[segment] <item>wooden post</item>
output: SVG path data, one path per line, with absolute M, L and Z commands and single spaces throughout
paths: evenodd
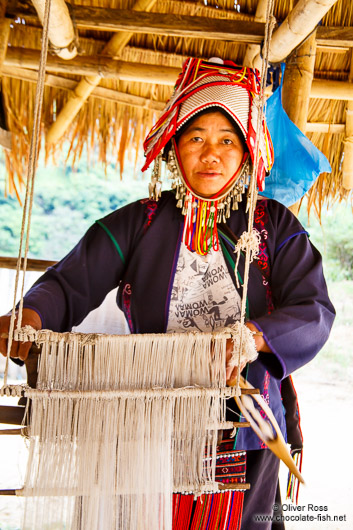
M 283 106 L 289 117 L 301 131 L 305 134 L 306 128 L 312 79 L 313 79 L 316 50 L 316 39 L 314 33 L 299 47 L 294 51 L 287 61 L 283 82 L 282 99 Z M 300 204 L 299 201 L 291 206 L 290 210 L 297 216 Z
M 10 31 L 10 19 L 6 19 L 5 16 L 6 12 L 7 0 L 0 0 L 0 78 L 1 76 L 2 66 L 5 58 L 8 44 L 8 40 Z
M 342 187 L 347 190 L 351 190 L 353 187 L 353 101 L 347 101 L 346 116 L 345 137 L 344 142 L 344 155 L 342 167 Z M 349 78 L 349 82 L 353 84 L 353 53 L 352 51 Z
M 1 96 L 1 88 L 2 70 L 5 58 L 7 52 L 8 42 L 10 30 L 10 19 L 5 18 L 7 2 L 7 0 L 0 0 L 0 98 Z M 12 146 L 12 136 L 11 132 L 0 126 L 0 145 L 6 149 L 11 150 Z M 0 104 L 2 104 L 1 100 Z
M 255 57 L 259 54 L 261 50 L 259 45 L 253 44 L 247 44 L 245 55 L 243 61 L 243 65 L 249 67 L 253 67 L 253 61 Z M 256 9 L 254 21 L 257 22 L 266 22 L 266 15 L 268 0 L 258 0 L 257 8 Z
M 56 121 L 52 125 L 47 134 L 47 143 L 52 144 L 58 141 L 64 133 L 94 89 L 100 83 L 101 77 L 99 75 L 81 79 L 67 102 L 57 117 Z M 102 54 L 113 56 L 117 58 L 131 38 L 132 33 L 128 32 L 120 32 L 115 34 L 103 49 Z M 139 11 L 150 11 L 156 0 L 137 0 L 132 9 Z

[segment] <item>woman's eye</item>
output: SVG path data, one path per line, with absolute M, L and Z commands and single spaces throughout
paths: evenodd
M 193 142 L 202 142 L 202 138 L 200 137 L 194 136 L 196 137 L 192 137 L 191 140 Z
M 231 145 L 233 142 L 231 139 L 227 138 L 223 140 L 223 143 L 227 145 Z

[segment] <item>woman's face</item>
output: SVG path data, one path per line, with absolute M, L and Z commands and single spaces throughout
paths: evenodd
M 237 171 L 243 158 L 244 152 L 243 144 L 231 122 L 220 112 L 216 112 L 202 115 L 195 119 L 181 135 L 178 141 L 178 149 L 181 161 L 185 174 L 192 189 L 196 194 L 206 198 L 213 196 L 225 186 Z M 234 183 L 230 181 L 229 188 Z

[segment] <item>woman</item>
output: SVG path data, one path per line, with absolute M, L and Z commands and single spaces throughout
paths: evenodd
M 151 189 L 154 199 L 139 201 L 114 212 L 92 226 L 80 242 L 59 264 L 49 269 L 27 294 L 24 301 L 23 325 L 66 332 L 83 320 L 89 311 L 100 305 L 107 293 L 119 285 L 118 304 L 125 314 L 131 333 L 154 333 L 191 330 L 200 331 L 219 330 L 239 320 L 242 290 L 234 273 L 234 244 L 247 228 L 246 202 L 242 196 L 255 156 L 256 140 L 260 147 L 257 171 L 259 188 L 272 162 L 271 142 L 264 121 L 258 140 L 256 134 L 259 82 L 256 72 L 230 62 L 189 59 L 179 77 L 174 94 L 162 116 L 145 141 L 146 167 L 155 160 Z M 261 239 L 259 259 L 250 268 L 247 307 L 247 327 L 264 334 L 255 336 L 258 359 L 243 369 L 243 375 L 260 390 L 285 434 L 285 421 L 280 392 L 281 380 L 314 357 L 327 339 L 334 316 L 334 310 L 329 300 L 322 272 L 320 255 L 311 245 L 303 228 L 287 209 L 275 201 L 260 200 L 256 205 L 254 225 Z M 245 494 L 242 529 L 270 529 L 271 523 L 258 523 L 252 518 L 256 515 L 271 514 L 276 492 L 279 462 L 250 429 L 239 429 L 235 441 L 230 442 L 225 438 L 219 449 L 233 453 L 227 464 L 227 481 L 237 481 L 237 451 L 247 451 L 246 480 L 251 483 L 251 490 Z M 160 193 L 159 178 L 163 155 L 172 174 L 174 191 Z M 14 344 L 12 355 L 25 359 L 29 346 Z M 229 344 L 227 379 L 233 381 L 237 372 L 229 363 L 231 348 Z M 241 256 L 237 276 L 243 278 L 245 260 Z M 7 331 L 9 316 L 1 318 L 0 330 Z M 238 419 L 235 411 L 229 410 L 229 419 Z M 7 344 L 2 340 L 0 350 L 5 353 Z

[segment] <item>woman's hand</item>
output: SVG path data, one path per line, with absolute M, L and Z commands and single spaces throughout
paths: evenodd
M 254 335 L 254 338 L 257 352 L 261 352 L 272 353 L 271 349 L 269 347 L 265 341 L 261 333 L 257 335 Z M 249 329 L 255 333 L 259 333 L 259 330 L 254 324 L 250 322 L 246 322 L 245 324 Z
M 238 372 L 238 366 L 229 366 L 229 362 L 232 356 L 233 347 L 233 343 L 232 339 L 227 339 L 226 350 L 226 384 L 229 386 L 234 386 L 236 383 Z M 245 367 L 246 363 L 245 362 L 240 365 L 240 374 L 244 367 Z
M 229 363 L 232 356 L 233 347 L 233 343 L 232 339 L 227 339 L 226 348 L 226 382 L 228 386 L 232 386 L 236 383 L 238 372 L 238 366 L 230 366 Z M 264 339 L 262 335 L 254 335 L 256 350 L 259 351 L 270 353 L 271 351 Z M 255 332 L 259 332 L 258 328 L 251 322 L 244 323 L 251 331 Z M 241 373 L 246 364 L 244 361 L 239 368 Z
M 5 356 L 7 355 L 8 338 L 11 315 L 9 312 L 8 314 L 0 317 L 0 353 Z M 24 308 L 22 315 L 22 327 L 27 325 L 37 330 L 42 329 L 42 324 L 41 319 L 37 312 L 28 308 Z M 22 360 L 26 359 L 32 343 L 30 342 L 23 342 L 13 341 L 11 347 L 10 357 L 18 357 Z M 15 328 L 16 330 L 17 317 L 17 313 L 16 311 Z

